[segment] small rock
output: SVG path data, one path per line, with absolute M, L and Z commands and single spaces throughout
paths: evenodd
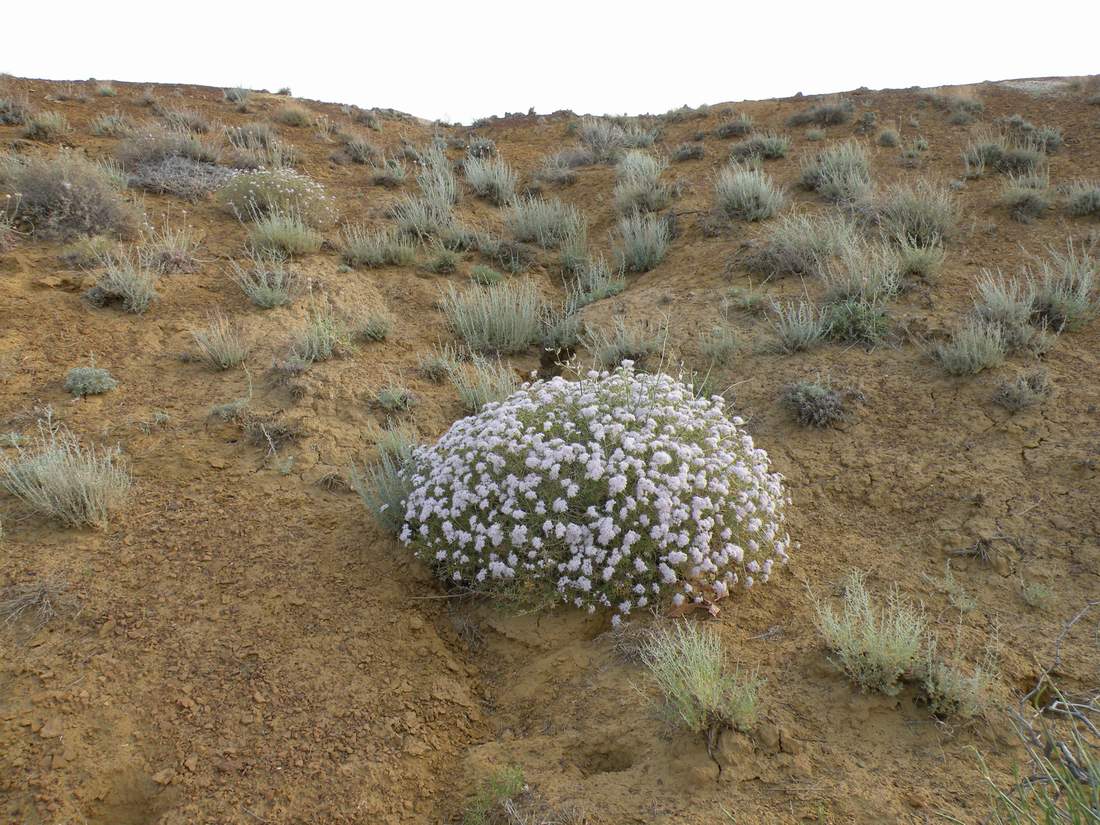
M 63 732 L 62 720 L 58 717 L 52 717 L 44 724 L 38 732 L 42 738 L 55 738 L 61 736 Z
M 175 773 L 173 769 L 169 768 L 165 768 L 152 776 L 152 781 L 159 785 L 166 786 L 172 783 L 175 777 Z
M 183 762 L 184 767 L 190 772 L 194 772 L 198 763 L 198 756 L 195 754 L 191 754 Z

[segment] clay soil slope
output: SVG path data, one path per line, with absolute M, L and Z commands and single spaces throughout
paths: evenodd
M 431 440 L 464 414 L 453 387 L 423 377 L 417 359 L 453 337 L 437 305 L 446 283 L 465 286 L 480 254 L 467 250 L 453 274 L 432 274 L 422 265 L 351 270 L 341 265 L 335 228 L 320 251 L 297 262 L 315 294 L 340 306 L 385 308 L 395 319 L 389 338 L 312 367 L 288 384 L 268 374 L 308 312 L 309 300 L 265 312 L 250 304 L 228 275 L 230 261 L 243 261 L 247 229 L 214 200 L 133 193 L 153 227 L 190 225 L 201 240 L 197 270 L 163 277 L 158 298 L 142 316 L 90 305 L 82 296 L 99 274 L 61 263 L 62 244 L 25 233 L 0 255 L 0 432 L 30 436 L 45 407 L 86 441 L 121 446 L 135 478 L 130 502 L 104 529 L 65 529 L 0 493 L 0 587 L 48 581 L 59 587 L 57 610 L 43 627 L 27 615 L 0 626 L 0 820 L 23 823 L 440 823 L 458 821 L 468 796 L 494 769 L 515 764 L 545 805 L 593 823 L 932 822 L 942 813 L 977 823 L 989 807 L 975 748 L 1002 780 L 1023 756 L 1004 715 L 966 724 L 935 718 L 910 687 L 894 698 L 861 694 L 830 662 L 814 624 L 809 590 L 830 599 L 849 570 L 864 569 L 876 594 L 892 586 L 923 604 L 942 642 L 970 667 L 991 647 L 998 655 L 997 691 L 1009 705 L 1053 663 L 1062 628 L 1100 589 L 1098 465 L 1100 458 L 1100 322 L 1063 333 L 1041 360 L 1020 354 L 977 376 L 950 377 L 928 353 L 969 311 L 981 270 L 1014 272 L 1050 247 L 1086 249 L 1100 226 L 1095 217 L 1069 217 L 1061 202 L 1030 224 L 1014 220 L 999 202 L 1003 175 L 987 174 L 955 190 L 962 216 L 939 275 L 890 302 L 890 334 L 875 347 L 831 343 L 793 356 L 769 351 L 770 316 L 743 311 L 721 298 L 763 280 L 744 264 L 776 222 L 713 221 L 713 180 L 733 141 L 714 135 L 733 109 L 792 139 L 791 150 L 764 168 L 791 192 L 790 210 L 823 215 L 837 208 L 797 186 L 801 159 L 842 138 L 865 142 L 876 185 L 962 179 L 962 151 L 978 127 L 1012 115 L 1061 129 L 1065 143 L 1049 157 L 1052 186 L 1100 177 L 1100 112 L 1072 82 L 985 84 L 966 90 L 985 105 L 971 124 L 958 124 L 922 91 L 851 92 L 856 116 L 816 141 L 786 119 L 817 101 L 807 98 L 718 105 L 690 117 L 658 119 L 660 153 L 699 138 L 705 154 L 670 166 L 677 232 L 665 261 L 583 312 L 586 325 L 609 329 L 616 317 L 669 326 L 671 362 L 705 371 L 699 333 L 727 324 L 742 341 L 737 354 L 712 375 L 791 487 L 791 531 L 802 546 L 769 584 L 724 601 L 716 626 L 734 662 L 765 677 L 760 720 L 752 734 L 724 733 L 712 757 L 702 739 L 667 725 L 643 669 L 616 654 L 607 616 L 584 616 L 566 607 L 521 616 L 483 601 L 452 599 L 370 516 L 344 480 L 349 464 L 372 460 L 377 429 L 388 420 L 371 399 L 388 380 L 407 384 L 418 403 L 399 420 Z M 387 226 L 387 206 L 417 188 L 412 175 L 396 190 L 372 185 L 368 167 L 351 162 L 334 132 L 359 131 L 390 156 L 442 134 L 455 161 L 472 135 L 488 137 L 528 187 L 546 155 L 577 143 L 577 118 L 569 114 L 495 118 L 468 129 L 379 112 L 373 132 L 336 104 L 299 101 L 334 129 L 272 123 L 285 98 L 254 92 L 243 112 L 210 87 L 156 86 L 161 109 L 188 108 L 221 125 L 265 121 L 302 155 L 297 166 L 333 195 L 342 222 Z M 3 94 L 64 115 L 72 129 L 60 141 L 94 158 L 112 157 L 119 139 L 92 135 L 93 119 L 116 110 L 138 121 L 155 119 L 139 85 L 115 83 L 115 96 L 98 96 L 94 85 L 5 78 Z M 591 247 L 612 256 L 616 221 L 612 165 L 577 168 L 575 183 L 540 185 L 587 216 Z M 861 394 L 845 423 L 822 430 L 801 427 L 779 400 L 786 384 L 820 375 Z M 216 308 L 242 324 L 254 343 L 245 368 L 216 372 L 180 356 L 195 351 L 191 335 Z M 1055 678 L 1068 691 L 1097 686 L 1099 661 L 1094 615 L 1062 637 Z M 1040 366 L 1055 388 L 1052 399 L 1013 415 L 991 401 L 998 384 Z M 271 450 L 210 410 L 238 398 L 263 419 L 298 431 Z M 120 382 L 107 394 L 76 400 L 62 388 L 66 372 L 93 359 Z M 467 192 L 456 210 L 465 225 L 505 235 L 501 210 Z M 563 293 L 557 255 L 536 249 L 527 274 L 547 297 Z M 771 300 L 821 295 L 822 284 L 788 277 L 763 284 Z M 0 125 L 0 143 L 19 156 L 60 151 Z M 1024 603 L 1020 583 L 1042 583 L 1053 596 L 1038 610 Z M 901 151 L 919 136 L 928 142 L 913 165 L 901 163 Z M 540 367 L 539 351 L 509 360 L 523 374 Z M 901 147 L 877 145 L 882 128 L 898 129 Z M 872 132 L 857 131 L 864 112 L 877 116 Z

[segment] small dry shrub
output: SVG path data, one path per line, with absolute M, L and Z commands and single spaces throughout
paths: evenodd
M 125 500 L 131 485 L 131 477 L 118 448 L 105 448 L 81 445 L 75 435 L 64 426 L 54 421 L 48 410 L 46 417 L 38 421 L 38 433 L 28 448 L 16 444 L 17 455 L 13 458 L 0 456 L 0 487 L 21 500 L 34 511 L 53 518 L 68 527 L 105 526 L 111 513 L 119 508 Z
M 132 235 L 138 227 L 140 214 L 134 206 L 124 200 L 119 189 L 117 178 L 101 165 L 89 160 L 79 153 L 63 150 L 53 157 L 31 156 L 18 158 L 0 156 L 0 191 L 12 195 L 10 207 L 18 221 L 43 238 L 67 240 L 80 235 L 108 234 L 122 237 Z

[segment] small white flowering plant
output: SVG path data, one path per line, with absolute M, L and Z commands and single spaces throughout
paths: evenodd
M 334 198 L 326 193 L 321 183 L 308 176 L 287 168 L 264 169 L 236 174 L 218 193 L 219 201 L 242 221 L 255 221 L 272 214 L 293 213 L 309 226 L 322 229 L 335 221 L 337 214 Z
M 559 377 L 525 384 L 504 401 L 487 404 L 478 414 L 459 420 L 434 445 L 415 448 L 405 466 L 407 489 L 400 539 L 447 584 L 476 591 L 540 594 L 552 589 L 559 598 L 589 611 L 610 607 L 616 626 L 634 610 L 669 599 L 673 605 L 712 604 L 735 588 L 767 581 L 776 563 L 786 563 L 791 542 L 784 528 L 784 509 L 789 503 L 779 474 L 771 472 L 767 456 L 742 429 L 742 419 L 727 417 L 722 398 L 697 398 L 689 387 L 669 375 L 639 373 L 628 360 L 612 372 L 591 372 L 576 382 Z

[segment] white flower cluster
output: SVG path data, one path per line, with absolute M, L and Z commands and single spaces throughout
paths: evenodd
M 503 402 L 487 404 L 479 414 L 457 421 L 435 445 L 416 448 L 410 466 L 410 487 L 400 539 L 443 578 L 457 585 L 482 590 L 555 587 L 562 599 L 593 612 L 599 605 L 617 610 L 614 621 L 671 593 L 673 605 L 724 597 L 737 584 L 746 587 L 768 579 L 775 563 L 786 563 L 791 540 L 782 527 L 786 499 L 780 474 L 770 473 L 768 458 L 740 428 L 742 420 L 725 416 L 722 398 L 694 398 L 689 388 L 670 376 L 636 373 L 629 361 L 613 372 L 591 372 L 579 382 L 559 378 L 526 384 Z
M 242 220 L 256 219 L 274 213 L 287 213 L 296 215 L 311 226 L 323 227 L 332 223 L 336 217 L 335 198 L 326 194 L 322 184 L 308 176 L 287 168 L 276 168 L 240 173 L 221 190 L 220 195 L 222 201 Z

